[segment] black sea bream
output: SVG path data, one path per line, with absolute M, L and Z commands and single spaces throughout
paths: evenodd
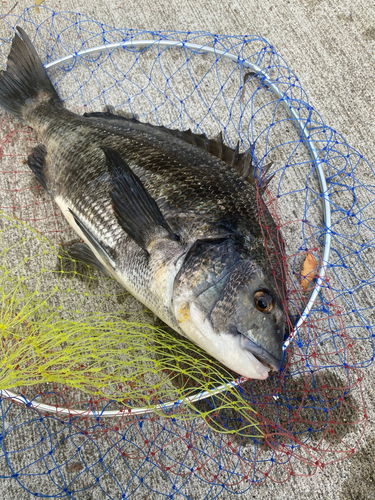
M 279 370 L 281 366 L 285 316 L 278 289 L 266 252 L 259 222 L 251 154 L 240 155 L 222 144 L 188 132 L 173 131 L 106 113 L 92 113 L 81 116 L 65 109 L 26 33 L 18 27 L 13 40 L 6 71 L 0 73 L 0 105 L 32 127 L 38 134 L 43 144 L 36 147 L 27 161 L 37 179 L 59 206 L 71 226 L 86 243 L 73 246 L 74 255 L 110 274 L 140 301 L 177 332 L 195 343 L 226 366 L 245 377 L 266 379 L 270 369 Z M 271 215 L 267 213 L 268 225 L 275 227 Z

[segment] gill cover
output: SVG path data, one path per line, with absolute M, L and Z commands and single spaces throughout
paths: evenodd
M 259 266 L 248 257 L 244 258 L 240 245 L 235 238 L 227 236 L 221 239 L 197 241 L 190 250 L 180 271 L 176 278 L 174 294 L 179 297 L 184 297 L 186 304 L 200 311 L 202 317 L 209 322 L 216 335 L 231 337 L 239 337 L 240 348 L 252 353 L 263 363 L 278 371 L 282 364 L 285 317 L 281 301 L 276 291 L 267 281 Z

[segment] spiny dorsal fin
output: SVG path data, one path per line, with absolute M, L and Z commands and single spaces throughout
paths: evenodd
M 221 130 L 218 135 L 213 139 L 217 144 L 217 153 L 218 151 L 217 157 L 222 160 L 223 158 L 224 153 L 223 152 L 223 135 Z
M 233 151 L 233 153 L 231 161 L 231 166 L 233 167 L 238 163 L 239 153 L 239 142 L 238 140 L 236 147 Z
M 174 234 L 165 220 L 160 210 L 155 201 L 144 187 L 142 183 L 138 177 L 116 151 L 110 148 L 102 147 L 107 159 L 111 177 L 112 190 L 110 194 L 112 199 L 115 214 L 120 225 L 123 229 L 140 247 L 149 252 L 149 247 L 152 242 L 159 238 L 168 238 L 172 240 L 180 239 Z
M 136 118 L 129 115 L 125 113 L 123 114 L 114 114 L 107 110 L 108 111 L 98 112 L 86 112 L 82 115 L 87 118 L 102 118 L 110 120 L 118 120 L 118 119 L 130 122 L 139 122 Z
M 183 140 L 199 148 L 204 150 L 223 161 L 232 167 L 236 168 L 241 178 L 246 181 L 254 184 L 255 180 L 253 159 L 251 153 L 248 151 L 244 153 L 239 153 L 239 141 L 236 147 L 237 148 L 233 149 L 223 143 L 223 139 L 222 132 L 219 133 L 217 137 L 213 139 L 209 139 L 203 134 L 194 134 L 191 130 L 185 131 L 173 130 L 163 127 L 167 132 L 178 137 Z
M 177 137 L 194 146 L 204 150 L 209 153 L 218 158 L 237 170 L 242 179 L 250 183 L 254 184 L 255 180 L 254 173 L 254 166 L 251 152 L 239 153 L 239 142 L 235 150 L 224 144 L 222 132 L 214 139 L 209 139 L 203 134 L 199 134 L 193 133 L 190 129 L 183 131 L 167 128 L 163 126 L 158 126 L 147 124 L 148 127 L 160 129 L 173 136 Z M 109 112 L 101 112 L 85 113 L 84 116 L 88 118 L 99 118 L 111 120 L 115 120 L 119 119 L 139 123 L 137 119 L 133 118 L 130 119 L 120 115 L 113 114 Z

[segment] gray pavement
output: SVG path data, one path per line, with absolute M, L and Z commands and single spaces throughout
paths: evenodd
M 349 144 L 361 152 L 371 164 L 375 165 L 373 142 L 375 135 L 374 112 L 375 12 L 372 0 L 342 0 L 338 2 L 323 0 L 296 0 L 292 1 L 250 0 L 246 2 L 235 0 L 230 2 L 159 0 L 124 1 L 114 0 L 97 2 L 80 0 L 46 1 L 43 5 L 57 12 L 67 10 L 82 13 L 111 26 L 153 30 L 203 30 L 213 33 L 232 35 L 259 34 L 268 40 L 298 76 L 312 104 L 331 127 L 343 134 Z M 295 477 L 280 485 L 268 481 L 247 491 L 242 498 L 289 499 L 375 500 L 374 442 L 375 422 L 375 402 L 372 380 L 375 372 L 372 366 L 364 371 L 363 392 L 369 418 L 364 437 L 353 456 L 346 460 L 333 464 L 309 478 Z M 13 479 L 0 479 L 1 498 L 26 500 L 32 497 Z M 185 494 L 188 498 L 196 499 L 205 498 L 201 483 L 192 476 Z M 99 486 L 77 495 L 76 500 L 107 498 Z M 35 477 L 32 490 L 47 495 L 54 491 Z M 131 498 L 152 500 L 162 497 L 143 488 Z M 168 485 L 162 486 L 164 479 L 155 472 L 153 478 L 156 490 L 168 492 Z M 123 463 L 115 467 L 124 484 L 131 478 Z M 20 15 L 31 3 L 20 0 L 13 12 Z M 0 4 L 0 14 L 8 11 L 14 2 L 9 0 Z M 47 11 L 40 9 L 40 13 L 33 16 L 41 22 Z M 120 498 L 117 489 L 113 487 L 114 498 Z M 230 494 L 222 494 L 219 498 L 229 498 Z M 175 499 L 181 500 L 183 495 L 175 495 Z M 72 451 L 66 448 L 66 457 Z M 375 298 L 369 297 L 371 305 Z

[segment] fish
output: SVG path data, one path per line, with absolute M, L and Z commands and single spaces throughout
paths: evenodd
M 268 258 L 261 226 L 259 222 L 253 156 L 250 152 L 242 153 L 225 145 L 221 137 L 216 140 L 188 131 L 173 130 L 100 111 L 79 115 L 65 108 L 26 32 L 18 26 L 13 38 L 6 69 L 0 72 L 0 106 L 33 128 L 41 140 L 28 158 L 28 164 L 39 183 L 55 201 L 70 225 L 84 242 L 72 245 L 71 254 L 114 278 L 129 292 L 175 331 L 197 345 L 225 366 L 243 377 L 264 380 L 271 372 L 281 370 L 286 315 L 282 298 L 282 284 Z M 272 232 L 277 227 L 267 208 L 264 216 Z

